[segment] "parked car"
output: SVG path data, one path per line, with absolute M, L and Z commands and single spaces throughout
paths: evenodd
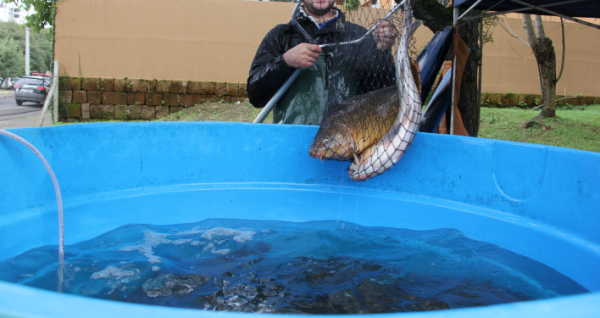
M 1 85 L 0 89 L 12 89 L 14 88 L 14 84 L 20 79 L 17 77 L 7 77 L 4 81 L 0 80 L 0 85 Z
M 33 102 L 43 104 L 47 94 L 50 84 L 50 77 L 40 76 L 24 76 L 19 79 L 14 85 L 14 97 L 17 105 L 21 105 L 25 102 Z

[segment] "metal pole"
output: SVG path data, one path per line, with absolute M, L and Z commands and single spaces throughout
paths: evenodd
M 455 23 L 462 19 L 465 15 L 469 12 L 483 0 L 479 0 L 476 2 L 470 7 L 459 17 L 455 20 Z
M 452 90 L 451 94 L 452 96 L 451 101 L 451 105 L 450 109 L 451 111 L 450 130 L 450 134 L 453 135 L 454 133 L 454 116 L 455 114 L 454 109 L 455 101 L 456 95 L 455 97 L 456 71 L 456 47 L 453 47 L 453 52 L 452 77 Z M 453 24 L 456 29 L 457 27 L 457 22 L 458 18 L 459 10 L 458 8 L 454 8 L 453 20 Z M 454 35 L 457 36 L 458 34 Z
M 59 62 L 55 60 L 54 63 L 53 76 L 53 80 L 56 84 L 54 91 L 52 91 L 53 97 L 53 123 L 57 123 L 58 121 L 59 96 L 59 85 L 60 87 L 58 72 L 59 74 Z
M 510 0 L 512 1 L 527 7 L 541 11 L 551 15 L 557 16 L 582 24 L 599 29 L 600 29 L 600 25 L 593 24 L 582 20 L 564 15 L 544 8 L 540 6 L 531 5 L 531 4 L 522 1 L 516 0 Z
M 25 47 L 25 74 L 26 76 L 30 75 L 30 35 L 29 28 L 26 27 Z
M 294 81 L 302 70 L 303 69 L 297 69 L 271 99 L 265 106 L 261 111 L 257 117 L 252 123 L 262 123 L 263 121 L 268 115 L 271 110 Z
M 482 73 L 483 51 L 483 19 L 479 19 L 479 33 L 480 31 L 479 38 L 480 50 L 481 58 L 479 62 L 479 67 L 478 72 L 479 70 L 478 79 L 478 98 L 477 96 L 478 103 L 477 107 L 480 108 L 481 106 L 482 81 Z

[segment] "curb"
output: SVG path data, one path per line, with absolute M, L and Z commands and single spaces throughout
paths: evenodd
M 12 91 L 10 92 L 0 92 L 0 99 L 11 98 L 13 98 L 13 93 Z

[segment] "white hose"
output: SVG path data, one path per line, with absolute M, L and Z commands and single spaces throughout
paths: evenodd
M 62 202 L 60 188 L 58 182 L 54 173 L 50 166 L 41 153 L 31 144 L 21 137 L 6 130 L 0 128 L 0 135 L 3 135 L 15 140 L 26 146 L 28 148 L 41 160 L 49 174 L 52 180 L 54 187 L 57 199 L 58 216 L 59 226 L 59 268 L 58 270 L 59 282 L 58 288 L 61 292 L 62 280 L 62 270 L 64 258 L 64 237 L 63 214 Z

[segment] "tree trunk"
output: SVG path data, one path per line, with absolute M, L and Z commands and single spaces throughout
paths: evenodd
M 478 68 L 482 57 L 482 53 L 479 44 L 479 26 L 475 21 L 466 24 L 460 28 L 460 36 L 470 49 L 470 53 L 464 71 L 461 86 L 460 96 L 458 105 L 464 125 L 469 135 L 474 137 L 478 136 L 480 120 L 480 108 L 478 92 Z M 472 13 L 477 15 L 477 12 Z
M 554 47 L 551 39 L 546 37 L 544 31 L 542 22 L 540 17 L 536 15 L 536 27 L 538 34 L 536 37 L 531 18 L 529 14 L 522 14 L 522 18 L 526 35 L 530 44 L 538 65 L 543 96 L 543 107 L 540 115 L 543 117 L 556 117 L 556 85 L 557 81 L 556 66 L 556 59 Z
M 555 117 L 556 115 L 555 111 L 556 105 L 556 58 L 552 40 L 548 38 L 544 38 L 539 41 L 539 46 L 533 48 L 535 56 L 541 71 L 543 90 L 543 108 L 541 114 L 542 117 Z
M 478 24 L 473 21 L 466 24 L 460 28 L 460 35 L 470 49 L 470 54 L 464 72 L 461 84 L 461 94 L 458 105 L 464 125 L 470 136 L 477 136 L 479 128 L 480 106 L 478 102 L 477 85 L 477 73 L 478 65 L 481 60 L 481 51 L 478 44 L 479 36 L 479 31 Z M 436 0 L 412 0 L 412 5 L 414 16 L 422 21 L 432 32 L 441 31 L 447 26 L 451 26 L 453 22 L 453 7 L 447 8 L 442 5 Z M 479 13 L 474 11 L 473 14 Z

